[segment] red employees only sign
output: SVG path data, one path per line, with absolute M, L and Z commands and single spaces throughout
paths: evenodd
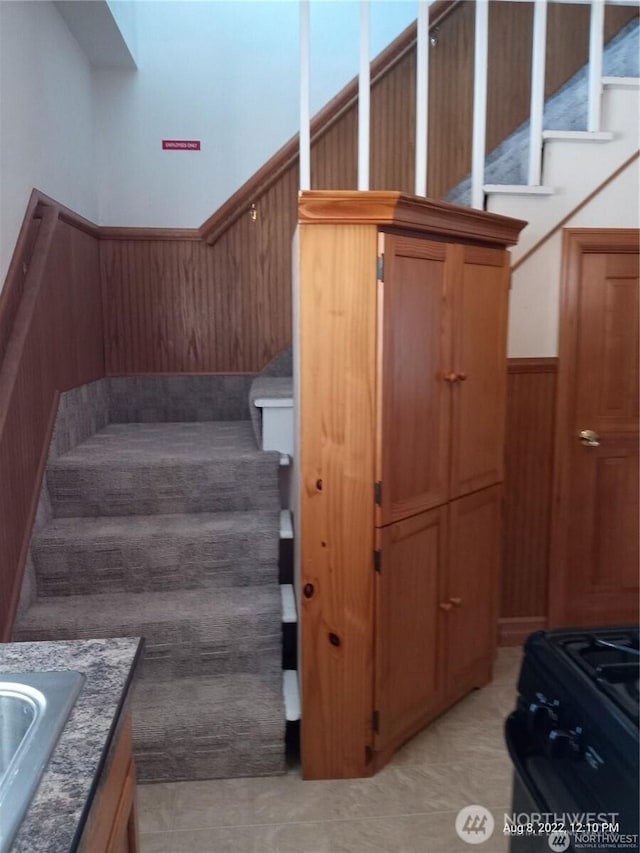
M 162 140 L 162 150 L 170 150 L 199 151 L 201 148 L 201 144 L 200 140 Z

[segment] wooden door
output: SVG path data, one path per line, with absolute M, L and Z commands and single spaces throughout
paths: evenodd
M 501 486 L 494 486 L 452 502 L 449 506 L 449 521 L 448 532 L 449 552 L 448 571 L 441 584 L 440 607 L 443 630 L 443 650 L 446 694 L 452 701 L 472 688 L 481 686 L 489 681 L 496 642 L 497 610 L 497 581 L 499 570 L 501 536 Z
M 610 231 L 576 230 L 565 233 L 565 261 L 561 315 L 555 484 L 550 585 L 550 622 L 555 626 L 612 624 L 638 621 L 638 379 L 638 232 L 634 230 Z
M 379 280 L 378 316 L 378 377 L 377 481 L 382 484 L 376 523 L 381 526 L 445 503 L 448 497 L 449 431 L 450 388 L 444 378 L 450 362 L 450 346 L 449 265 L 445 263 L 449 246 L 421 239 L 382 234 L 380 249 L 384 259 L 383 280 Z
M 438 611 L 439 575 L 445 569 L 446 549 L 446 507 L 442 507 L 399 522 L 377 531 L 379 548 L 379 570 L 376 574 L 375 694 L 374 701 L 376 715 L 375 750 L 380 753 L 392 749 L 420 728 L 432 714 L 439 700 L 438 637 Z
M 455 284 L 453 311 L 453 363 L 451 445 L 451 498 L 459 497 L 502 481 L 504 465 L 504 430 L 506 410 L 506 347 L 509 276 L 508 253 L 499 249 L 458 246 L 454 250 Z

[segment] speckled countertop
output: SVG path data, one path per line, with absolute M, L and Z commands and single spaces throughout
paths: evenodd
M 86 680 L 43 776 L 26 816 L 11 848 L 11 853 L 67 853 L 76 849 L 93 797 L 113 735 L 116 729 L 143 644 L 137 637 L 75 641 L 0 644 L 0 671 L 9 672 L 73 670 L 84 673 Z

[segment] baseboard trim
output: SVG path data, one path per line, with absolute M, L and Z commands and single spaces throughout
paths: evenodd
M 529 634 L 535 631 L 547 629 L 547 618 L 543 616 L 535 616 L 533 617 L 503 617 L 498 620 L 498 645 L 502 647 L 515 646 L 522 646 Z

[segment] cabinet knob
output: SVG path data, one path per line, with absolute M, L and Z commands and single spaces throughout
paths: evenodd
M 439 606 L 442 611 L 448 612 L 452 610 L 453 606 L 450 602 L 441 602 Z
M 452 605 L 456 607 L 462 606 L 461 605 L 463 600 L 459 597 L 451 597 L 449 600 Z
M 467 374 L 463 372 L 450 371 L 443 376 L 444 380 L 449 383 L 453 384 L 457 382 L 462 382 L 467 380 Z

